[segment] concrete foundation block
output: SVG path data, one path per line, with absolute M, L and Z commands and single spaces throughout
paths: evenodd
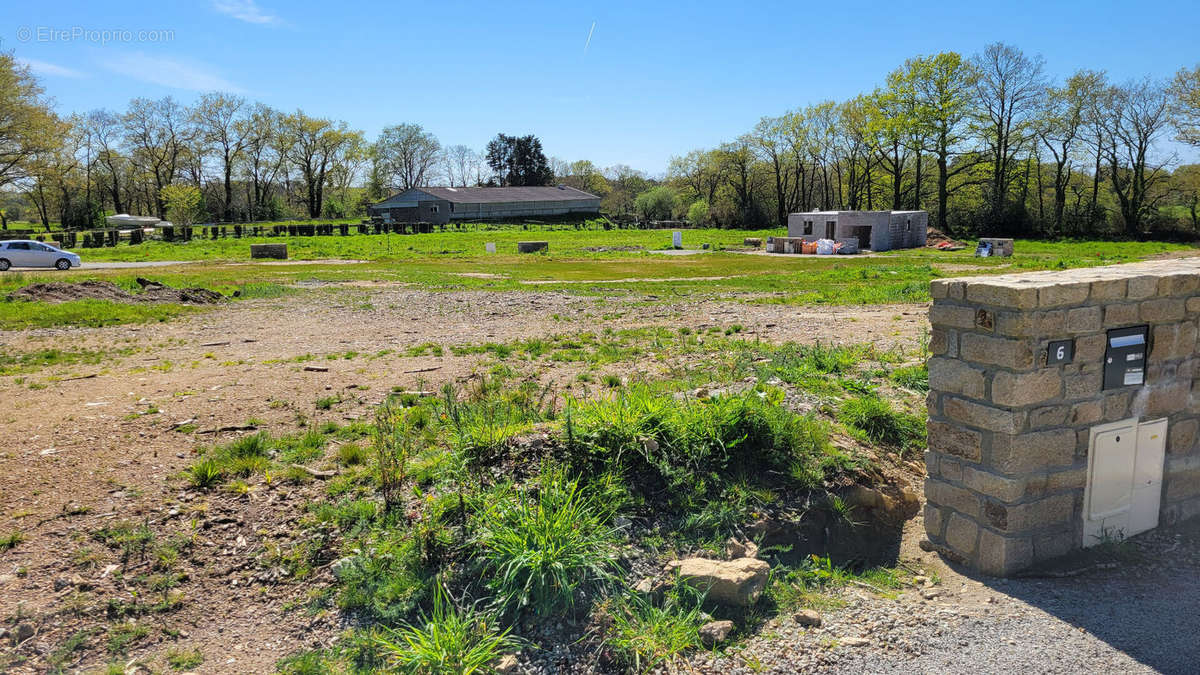
M 546 241 L 525 241 L 517 243 L 517 249 L 518 253 L 533 253 L 548 250 L 549 243 Z
M 277 243 L 273 244 L 250 244 L 250 257 L 253 259 L 277 259 L 284 260 L 288 258 L 287 244 Z

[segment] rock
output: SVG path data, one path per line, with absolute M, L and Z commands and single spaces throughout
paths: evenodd
M 20 644 L 31 638 L 35 635 L 35 629 L 30 623 L 19 623 L 13 632 L 14 644 Z
M 920 595 L 927 600 L 932 600 L 939 597 L 943 594 L 940 589 L 932 588 L 924 588 L 920 590 Z
M 800 610 L 794 617 L 796 622 L 801 626 L 818 627 L 822 625 L 822 618 L 820 614 L 814 610 L 809 609 Z
M 757 558 L 757 554 L 759 550 L 758 546 L 754 543 L 750 541 L 740 541 L 731 537 L 726 543 L 725 551 L 728 558 L 732 559 L 743 558 Z
M 643 442 L 644 448 L 647 453 L 652 453 L 656 452 L 659 448 L 659 443 L 655 439 L 651 438 L 646 438 Z
M 514 675 L 520 671 L 519 661 L 515 655 L 510 654 L 504 656 L 497 661 L 494 667 L 496 672 L 502 675 Z
M 865 638 L 855 637 L 844 637 L 837 640 L 839 645 L 850 647 L 862 647 L 870 644 L 870 640 Z
M 732 631 L 734 626 L 732 621 L 726 620 L 714 621 L 702 625 L 699 629 L 699 636 L 703 644 L 710 647 L 724 642 Z
M 870 488 L 859 485 L 855 485 L 845 491 L 842 495 L 842 497 L 848 505 L 859 507 L 866 509 L 873 508 L 880 505 L 882 495 L 877 491 Z
M 936 551 L 936 546 L 930 540 L 926 539 L 921 539 L 918 545 L 921 550 L 927 552 L 932 552 Z
M 666 573 L 677 573 L 680 579 L 692 587 L 707 593 L 708 599 L 719 604 L 737 606 L 750 606 L 756 603 L 767 582 L 770 568 L 766 562 L 752 558 L 743 558 L 727 561 L 720 561 L 701 558 L 690 558 L 670 562 L 666 567 Z
M 647 577 L 638 582 L 634 587 L 634 589 L 638 594 L 648 595 L 654 592 L 655 584 L 652 578 Z

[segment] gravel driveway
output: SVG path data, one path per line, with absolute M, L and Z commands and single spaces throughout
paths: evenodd
M 848 606 L 826 614 L 822 628 L 804 629 L 788 616 L 774 621 L 736 652 L 732 648 L 723 656 L 702 653 L 691 661 L 697 671 L 737 675 L 756 672 L 915 673 L 1200 673 L 1200 522 L 1146 534 L 1133 541 L 1136 560 L 1066 578 L 1031 578 L 1008 580 L 969 576 L 943 567 L 927 553 L 921 563 L 941 576 L 941 584 L 925 591 L 929 599 L 912 589 L 891 600 L 852 586 L 845 594 Z

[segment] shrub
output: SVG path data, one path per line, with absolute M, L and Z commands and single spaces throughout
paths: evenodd
M 432 614 L 424 615 L 418 625 L 406 625 L 396 629 L 385 629 L 377 639 L 380 645 L 396 667 L 404 672 L 419 673 L 450 673 L 466 675 L 489 671 L 489 666 L 501 657 L 517 648 L 516 640 L 509 635 L 509 629 L 499 631 L 491 617 L 472 608 L 459 609 L 454 607 L 440 584 L 434 594 Z
M 871 442 L 900 447 L 908 447 L 917 443 L 923 439 L 925 434 L 925 422 L 916 416 L 895 410 L 884 400 L 874 395 L 864 395 L 846 399 L 842 403 L 838 412 L 839 420 L 856 430 Z
M 477 517 L 480 530 L 474 541 L 484 569 L 482 574 L 502 610 L 515 613 L 527 609 L 543 616 L 572 609 L 577 593 L 608 580 L 615 566 L 614 551 L 617 534 L 607 523 L 607 509 L 580 488 L 579 483 L 558 472 L 544 471 L 535 489 L 518 491 L 502 487 L 493 499 L 486 501 Z

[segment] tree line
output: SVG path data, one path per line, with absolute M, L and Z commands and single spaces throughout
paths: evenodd
M 1065 236 L 1176 234 L 1190 237 L 1200 232 L 1200 165 L 1178 166 L 1167 140 L 1200 147 L 1200 66 L 1181 70 L 1172 78 L 1113 83 L 1103 71 L 1080 70 L 1059 83 L 1047 76 L 1043 59 L 998 42 L 967 58 L 953 51 L 911 58 L 886 76 L 878 88 L 843 102 L 826 101 L 762 119 L 750 131 L 715 148 L 692 151 L 671 160 L 666 189 L 647 202 L 652 208 L 728 226 L 782 225 L 789 212 L 848 209 L 926 209 L 935 225 L 948 233 Z
M 951 234 L 1193 236 L 1200 231 L 1200 165 L 1179 165 L 1168 141 L 1200 148 L 1200 65 L 1166 78 L 1114 83 L 1102 71 L 1080 70 L 1060 82 L 1050 79 L 1041 58 L 998 42 L 967 58 L 953 51 L 911 58 L 890 73 L 877 88 L 846 101 L 825 101 L 761 119 L 751 130 L 729 142 L 672 157 L 666 176 L 654 178 L 625 165 L 602 168 L 587 160 L 569 162 L 546 156 L 538 137 L 499 134 L 480 152 L 462 144 L 446 146 L 417 123 L 388 126 L 372 141 L 342 121 L 283 111 L 227 93 L 213 91 L 187 106 L 172 98 L 131 100 L 126 109 L 56 115 L 36 78 L 9 53 L 0 53 L 0 217 L 80 228 L 102 226 L 104 213 L 168 215 L 169 200 L 195 205 L 197 220 L 222 221 L 352 217 L 393 191 L 428 185 L 569 185 L 600 195 L 606 213 L 729 227 L 783 226 L 790 212 L 838 209 L 927 209 L 936 225 Z

